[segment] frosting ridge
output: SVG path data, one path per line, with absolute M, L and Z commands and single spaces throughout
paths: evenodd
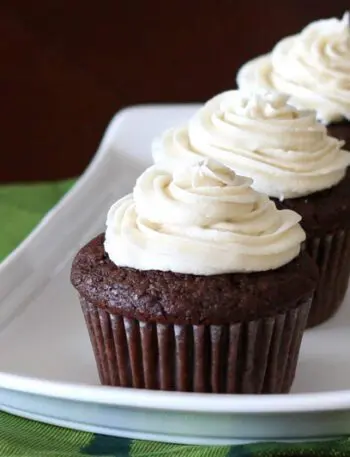
M 212 160 L 205 160 L 198 163 L 177 169 L 172 173 L 157 165 L 150 167 L 137 180 L 133 193 L 116 202 L 108 211 L 105 241 L 105 249 L 111 259 L 116 265 L 125 266 L 142 270 L 157 270 L 200 275 L 208 275 L 229 273 L 263 271 L 277 268 L 289 262 L 299 254 L 301 243 L 305 240 L 305 235 L 299 224 L 300 216 L 295 212 L 288 210 L 277 210 L 275 204 L 265 195 L 259 193 L 251 188 L 251 180 L 238 175 L 228 168 Z
M 345 119 L 350 119 L 350 15 L 347 11 L 341 20 L 334 18 L 312 22 L 297 35 L 286 37 L 276 44 L 270 54 L 256 58 L 243 65 L 239 71 L 237 77 L 238 84 L 241 89 L 268 88 L 287 93 L 292 96 L 291 103 L 298 108 L 315 109 L 320 120 L 327 124 Z
M 326 127 L 318 122 L 313 111 L 300 111 L 288 103 L 288 96 L 271 91 L 262 90 L 249 94 L 233 90 L 217 95 L 200 108 L 190 120 L 187 127 L 168 131 L 154 142 L 154 161 L 164 161 L 169 168 L 173 168 L 182 161 L 194 162 L 206 157 L 218 160 L 242 175 L 252 177 L 254 189 L 280 199 L 301 197 L 335 186 L 345 175 L 346 169 L 350 164 L 350 153 L 341 149 L 344 143 L 327 135 Z

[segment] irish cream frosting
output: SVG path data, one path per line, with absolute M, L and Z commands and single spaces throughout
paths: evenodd
M 343 142 L 328 135 L 326 127 L 318 122 L 314 111 L 300 110 L 289 104 L 287 96 L 273 91 L 261 90 L 251 93 L 231 90 L 215 96 L 196 112 L 185 127 L 170 129 L 153 142 L 153 157 L 156 162 L 162 162 L 172 169 L 184 161 L 193 163 L 202 158 L 211 158 L 221 162 L 233 169 L 239 174 L 253 178 L 253 189 L 279 199 L 302 197 L 332 187 L 342 180 L 350 163 L 350 153 L 342 149 Z
M 291 95 L 291 103 L 301 109 L 313 109 L 317 111 L 318 119 L 326 124 L 350 118 L 350 17 L 347 11 L 341 20 L 334 18 L 312 22 L 297 35 L 287 37 L 278 42 L 270 53 L 254 59 L 245 64 L 238 73 L 237 80 L 239 88 L 246 90 L 251 90 L 259 88 L 274 89 Z
M 264 271 L 280 267 L 298 256 L 305 234 L 299 224 L 300 216 L 295 212 L 288 210 L 277 210 L 275 204 L 265 195 L 259 193 L 251 188 L 251 180 L 240 176 L 227 167 L 209 159 L 183 166 L 172 172 L 159 165 L 155 165 L 146 170 L 137 180 L 133 193 L 116 202 L 109 210 L 105 238 L 105 250 L 112 262 L 119 266 L 145 270 L 157 270 L 199 275 L 212 275 L 228 273 Z

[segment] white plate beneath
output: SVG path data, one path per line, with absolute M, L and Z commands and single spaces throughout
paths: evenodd
M 45 218 L 36 230 L 0 266 L 0 409 L 22 416 L 54 424 L 112 435 L 184 443 L 223 444 L 263 440 L 309 440 L 350 434 L 350 295 L 338 314 L 326 324 L 306 333 L 292 394 L 271 396 L 194 394 L 161 392 L 99 386 L 93 355 L 77 297 L 69 281 L 70 264 L 74 253 L 91 237 L 103 230 L 106 212 L 112 202 L 131 190 L 136 177 L 151 161 L 150 146 L 153 136 L 166 128 L 185 121 L 197 107 L 193 105 L 135 106 L 120 112 L 113 120 L 92 163 L 75 187 Z

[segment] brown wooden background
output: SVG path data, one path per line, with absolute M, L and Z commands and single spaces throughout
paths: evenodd
M 232 87 L 236 72 L 241 63 L 257 54 L 265 52 L 282 36 L 296 32 L 313 19 L 335 15 L 340 16 L 350 5 L 348 0 L 282 0 L 264 1 L 222 0 L 218 1 L 164 0 L 106 0 L 102 1 L 76 0 L 2 0 L 0 8 L 1 39 L 0 44 L 0 99 L 1 103 L 0 170 L 0 182 L 60 178 L 77 175 L 83 170 L 95 151 L 107 122 L 116 111 L 126 105 L 148 102 L 204 100 L 217 92 Z

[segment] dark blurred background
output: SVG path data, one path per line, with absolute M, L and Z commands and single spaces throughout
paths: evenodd
M 323 17 L 340 16 L 350 7 L 349 0 L 275 0 L 265 1 L 221 0 L 215 1 L 109 0 L 90 2 L 83 0 L 2 0 L 0 7 L 1 41 L 0 98 L 1 102 L 0 171 L 0 182 L 65 178 L 80 174 L 95 152 L 106 125 L 114 113 L 124 106 L 141 103 L 203 101 L 215 93 L 232 87 L 237 69 L 244 61 L 269 50 L 277 40 L 286 35 L 297 32 L 310 21 Z

